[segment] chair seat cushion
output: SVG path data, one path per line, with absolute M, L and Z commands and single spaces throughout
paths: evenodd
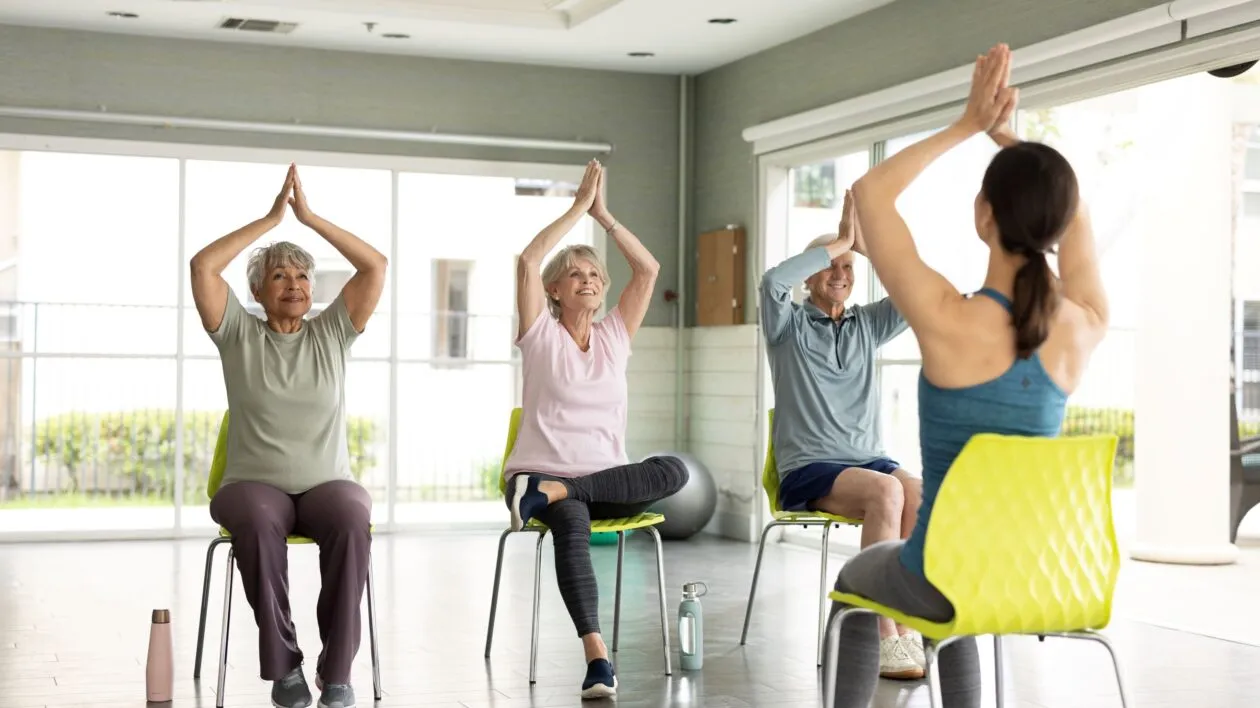
M 826 520 L 834 522 L 856 526 L 861 526 L 861 520 L 852 519 L 845 517 L 824 512 L 808 511 L 777 511 L 773 513 L 774 519 L 778 521 L 811 521 Z
M 314 540 L 308 537 L 296 535 L 290 535 L 286 537 L 286 543 L 290 545 L 313 544 Z M 218 533 L 220 537 L 229 539 L 232 537 L 230 532 L 226 529 L 221 527 Z M 374 532 L 374 525 L 369 527 L 370 532 Z
M 592 533 L 603 532 L 614 532 L 625 531 L 658 525 L 665 521 L 665 516 L 657 513 L 643 513 L 632 517 L 593 520 L 591 526 Z M 538 530 L 544 530 L 548 527 L 537 519 L 531 519 L 526 527 Z

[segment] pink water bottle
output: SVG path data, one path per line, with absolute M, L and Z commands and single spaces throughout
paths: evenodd
M 159 703 L 172 701 L 173 695 L 173 650 L 170 620 L 170 610 L 158 609 L 152 612 L 152 620 L 146 665 L 146 679 L 147 701 Z

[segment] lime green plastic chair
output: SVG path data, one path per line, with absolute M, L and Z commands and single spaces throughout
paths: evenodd
M 229 546 L 223 605 L 216 700 L 216 708 L 223 708 L 226 673 L 229 629 L 231 614 L 235 560 L 234 552 Z M 211 540 L 207 551 L 203 583 L 193 679 L 199 679 L 202 661 L 207 618 L 208 600 L 214 554 L 217 546 L 231 542 L 231 534 L 221 526 L 218 536 Z M 366 586 L 374 695 L 376 701 L 382 700 L 373 581 L 372 560 L 370 556 Z M 207 496 L 212 499 L 221 485 L 226 466 L 226 461 L 229 412 L 225 411 L 218 434 L 207 483 Z M 291 535 L 286 538 L 289 545 L 314 545 L 314 540 L 305 536 Z
M 658 578 L 658 586 L 665 675 L 672 675 L 671 665 L 662 540 L 655 526 L 664 522 L 665 516 L 655 513 L 644 513 L 631 517 L 591 521 L 592 532 L 616 533 L 617 537 L 617 568 L 615 586 L 614 615 L 612 653 L 618 650 L 621 607 L 622 575 L 625 533 L 636 529 L 646 530 L 655 541 Z M 535 555 L 529 682 L 536 683 L 536 665 L 539 636 L 542 542 L 548 530 L 547 526 L 537 519 L 533 519 L 520 531 L 538 533 Z M 506 540 L 512 532 L 510 528 L 502 532 L 499 540 L 484 657 L 490 657 Z M 513 409 L 510 417 L 508 434 L 502 462 L 499 489 L 501 494 L 506 492 L 506 479 L 503 472 L 517 438 L 523 411 L 520 407 Z
M 939 491 L 927 530 L 924 555 L 926 578 L 950 600 L 956 613 L 950 622 L 938 623 L 905 614 L 861 596 L 832 591 L 830 599 L 849 606 L 831 617 L 827 629 L 829 656 L 835 656 L 843 621 L 862 612 L 888 617 L 932 639 L 925 648 L 932 706 L 942 706 L 939 677 L 934 665 L 940 650 L 959 638 L 983 635 L 994 636 L 998 706 L 1003 705 L 1002 636 L 1011 635 L 1055 636 L 1100 642 L 1109 651 L 1119 686 L 1122 705 L 1128 706 L 1118 658 L 1110 642 L 1098 632 L 1109 624 L 1120 561 L 1112 514 L 1112 470 L 1118 438 L 1112 435 L 1039 438 L 982 434 L 973 437 L 955 460 Z M 834 701 L 835 670 L 831 670 L 824 685 L 828 703 Z
M 768 412 L 769 427 L 767 451 L 762 477 L 762 485 L 769 502 L 772 519 L 764 528 L 761 537 L 740 642 L 743 646 L 746 642 L 766 539 L 771 530 L 780 526 L 823 526 L 820 568 L 819 609 L 818 631 L 816 641 L 816 662 L 821 667 L 823 638 L 826 616 L 828 583 L 827 566 L 829 546 L 829 534 L 832 526 L 841 524 L 859 526 L 862 521 L 818 511 L 783 511 L 778 504 L 780 482 L 773 442 L 773 432 L 774 408 Z

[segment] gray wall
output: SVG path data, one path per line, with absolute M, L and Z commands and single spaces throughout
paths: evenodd
M 615 152 L 601 158 L 611 171 L 610 205 L 619 219 L 635 231 L 662 264 L 656 298 L 644 324 L 671 325 L 675 306 L 662 300 L 664 290 L 675 286 L 677 277 L 678 81 L 676 77 L 518 65 L 164 39 L 7 26 L 0 26 L 0 105 L 90 110 L 104 104 L 110 111 L 269 122 L 300 122 L 349 127 L 433 130 L 449 132 L 612 142 Z M 11 132 L 427 156 L 582 164 L 594 155 L 297 137 L 0 119 L 0 132 Z M 610 241 L 608 259 L 615 288 L 629 279 L 629 268 Z M 533 235 L 522 233 L 522 245 Z
M 751 145 L 743 140 L 741 132 L 752 125 L 833 103 L 967 64 L 997 41 L 1005 42 L 1015 49 L 1166 2 L 1165 0 L 899 0 L 794 41 L 697 76 L 695 83 L 694 185 L 688 232 L 694 245 L 696 234 L 731 223 L 745 225 L 751 245 L 757 236 L 756 169 Z M 686 268 L 694 269 L 695 247 L 688 247 Z M 756 308 L 749 302 L 745 309 L 748 322 L 755 322 Z M 687 302 L 694 302 L 694 279 L 689 279 Z M 694 307 L 688 307 L 687 322 L 694 322 Z M 759 277 L 759 265 L 750 269 L 750 277 Z

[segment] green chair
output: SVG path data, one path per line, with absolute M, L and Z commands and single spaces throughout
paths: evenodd
M 658 531 L 653 527 L 666 521 L 664 515 L 653 513 L 643 513 L 632 517 L 591 521 L 592 532 L 617 533 L 617 567 L 615 587 L 613 643 L 611 649 L 615 653 L 618 649 L 624 543 L 624 534 L 635 529 L 645 529 L 655 540 L 665 675 L 672 675 L 671 665 L 662 542 Z M 537 519 L 532 519 L 520 533 L 538 533 L 535 554 L 532 625 L 529 681 L 536 684 L 536 665 L 539 635 L 541 567 L 542 559 L 542 542 L 548 530 L 547 526 Z M 485 659 L 490 657 L 506 539 L 512 532 L 510 527 L 500 535 L 485 648 Z M 506 493 L 506 480 L 502 473 L 517 438 L 523 410 L 518 407 L 511 412 L 507 441 L 504 453 L 499 484 L 500 493 Z
M 1004 705 L 1002 636 L 1010 635 L 1053 636 L 1098 642 L 1108 649 L 1119 686 L 1121 705 L 1128 705 L 1116 650 L 1099 631 L 1109 624 L 1120 561 L 1112 514 L 1112 475 L 1117 439 L 1114 435 L 1039 438 L 982 434 L 973 436 L 952 465 L 938 493 L 926 534 L 924 556 L 926 577 L 951 603 L 956 613 L 950 622 L 940 623 L 907 615 L 859 595 L 832 592 L 829 598 L 849 606 L 829 619 L 827 633 L 829 655 L 835 657 L 844 620 L 862 612 L 888 617 L 936 642 L 925 646 L 931 706 L 941 707 L 940 680 L 935 665 L 940 650 L 962 637 L 994 636 L 997 706 Z M 824 703 L 834 703 L 836 670 L 824 670 Z
M 826 618 L 828 584 L 827 567 L 830 531 L 833 525 L 844 524 L 854 526 L 860 526 L 862 521 L 818 511 L 785 511 L 780 508 L 778 499 L 780 482 L 773 442 L 773 429 L 774 409 L 770 409 L 768 416 L 770 432 L 762 478 L 762 485 L 768 499 L 773 519 L 765 527 L 761 536 L 740 643 L 744 646 L 747 637 L 765 544 L 769 531 L 778 526 L 823 526 L 820 569 L 819 615 L 816 655 L 817 665 L 822 666 L 822 651 L 824 630 Z
M 229 545 L 225 584 L 216 699 L 216 708 L 223 708 L 233 584 L 235 567 L 234 552 Z M 208 605 L 208 598 L 215 550 L 219 545 L 231 542 L 231 535 L 226 529 L 220 528 L 218 536 L 211 540 L 207 551 L 200 608 L 200 616 L 193 678 L 199 680 L 203 653 Z M 372 577 L 372 561 L 369 557 L 366 589 L 373 675 L 374 699 L 378 701 L 382 700 L 374 595 Z M 226 465 L 226 453 L 229 412 L 225 412 L 220 427 L 207 484 L 207 495 L 211 500 L 220 487 Z M 286 538 L 289 545 L 313 545 L 315 540 L 303 536 L 291 535 Z

